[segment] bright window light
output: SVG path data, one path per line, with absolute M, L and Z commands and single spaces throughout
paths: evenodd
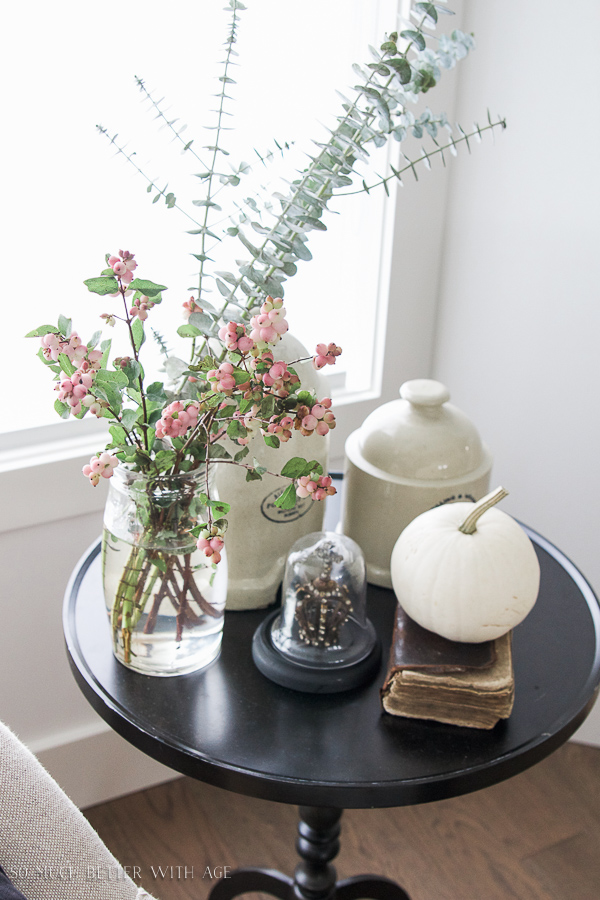
M 3 216 L 9 234 L 4 243 L 3 293 L 11 324 L 11 340 L 4 344 L 0 430 L 8 432 L 56 423 L 52 377 L 35 357 L 39 341 L 21 336 L 42 323 L 55 324 L 59 314 L 70 315 L 84 342 L 102 325 L 98 315 L 111 311 L 112 300 L 88 293 L 82 282 L 104 268 L 104 254 L 126 248 L 136 254 L 139 275 L 169 285 L 164 301 L 147 322 L 163 334 L 178 356 L 187 352 L 171 340 L 182 320 L 181 307 L 195 284 L 198 238 L 185 233 L 194 226 L 176 209 L 169 209 L 146 192 L 147 183 L 94 127 L 101 124 L 161 189 L 167 184 L 186 209 L 201 195 L 200 165 L 153 116 L 134 80 L 138 75 L 180 129 L 201 157 L 211 140 L 218 79 L 230 14 L 218 3 L 175 1 L 81 3 L 70 0 L 52 4 L 11 4 L 3 16 L 6 40 L 1 64 L 4 71 Z M 301 4 L 274 0 L 247 0 L 239 22 L 236 85 L 230 85 L 228 159 L 252 164 L 254 175 L 236 189 L 240 201 L 258 184 L 269 183 L 278 168 L 290 181 L 314 148 L 312 140 L 325 140 L 342 103 L 336 92 L 353 84 L 352 63 L 369 61 L 368 47 L 396 26 L 396 0 L 302 0 Z M 317 340 L 334 340 L 345 349 L 335 376 L 348 392 L 374 388 L 369 381 L 377 338 L 377 309 L 385 199 L 384 193 L 339 198 L 331 207 L 342 214 L 326 216 L 327 233 L 310 233 L 309 246 L 314 257 L 285 286 L 290 329 L 313 350 Z M 221 246 L 222 267 L 235 272 L 235 261 L 245 256 L 240 242 L 231 239 Z M 272 150 L 276 158 L 273 172 L 259 161 Z M 293 147 L 281 159 L 276 143 Z

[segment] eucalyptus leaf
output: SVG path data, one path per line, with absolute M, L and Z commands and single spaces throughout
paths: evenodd
M 165 369 L 170 379 L 175 380 L 179 378 L 188 368 L 188 364 L 177 357 L 171 356 L 165 361 Z
M 210 332 L 214 326 L 214 321 L 208 314 L 197 312 L 190 313 L 189 324 L 197 328 L 202 332 Z

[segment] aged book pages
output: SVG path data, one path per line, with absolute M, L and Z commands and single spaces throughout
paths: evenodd
M 382 702 L 384 710 L 393 715 L 433 720 L 456 725 L 488 729 L 493 727 L 499 719 L 508 717 L 512 710 L 514 698 L 514 680 L 511 647 L 510 632 L 494 642 L 495 657 L 490 666 L 466 666 L 459 672 L 454 666 L 446 671 L 436 668 L 406 668 L 398 665 L 398 655 L 392 646 L 388 676 L 382 690 Z

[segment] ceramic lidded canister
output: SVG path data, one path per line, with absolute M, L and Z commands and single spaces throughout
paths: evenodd
M 491 454 L 468 417 L 450 402 L 449 390 L 440 382 L 428 379 L 418 379 L 404 383 L 400 389 L 400 399 L 384 404 L 368 416 L 360 427 L 348 437 L 345 447 L 344 507 L 342 521 L 343 533 L 355 540 L 364 552 L 369 583 L 391 588 L 390 563 L 393 547 L 402 530 L 418 515 L 435 506 L 452 501 L 476 501 L 488 492 L 492 462 Z

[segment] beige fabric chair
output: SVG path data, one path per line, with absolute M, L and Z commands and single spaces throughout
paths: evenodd
M 89 823 L 33 755 L 7 727 L 0 723 L 0 863 L 15 886 L 30 900 L 152 900 L 149 894 L 135 884 L 123 871 Z

